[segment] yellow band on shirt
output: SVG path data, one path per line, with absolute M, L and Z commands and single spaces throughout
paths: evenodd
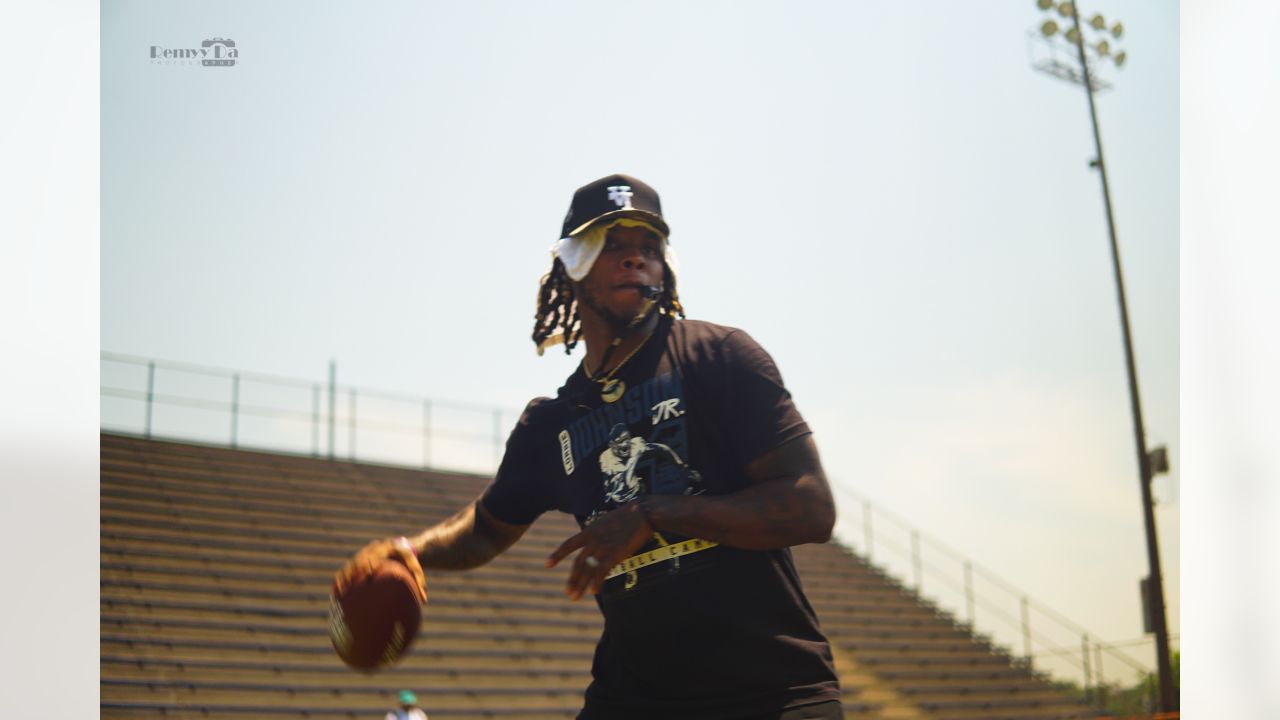
M 695 538 L 657 548 L 651 551 L 630 557 L 615 565 L 606 576 L 606 580 L 631 572 L 650 565 L 688 555 L 718 546 L 718 543 L 701 539 Z

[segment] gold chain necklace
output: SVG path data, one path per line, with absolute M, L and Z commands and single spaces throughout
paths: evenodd
M 587 372 L 585 358 L 582 364 L 582 369 L 587 378 L 601 385 L 601 399 L 608 404 L 614 402 L 622 396 L 626 389 L 625 383 L 619 378 L 613 377 L 642 348 L 646 345 L 656 327 L 644 337 L 645 338 L 602 378 L 595 378 L 593 373 Z

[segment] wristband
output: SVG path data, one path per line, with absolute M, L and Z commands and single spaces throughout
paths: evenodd
M 412 540 L 405 536 L 400 536 L 392 540 L 393 547 L 406 551 L 418 562 L 422 562 L 418 559 L 419 552 L 414 546 Z

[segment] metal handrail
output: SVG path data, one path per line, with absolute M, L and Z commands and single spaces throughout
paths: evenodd
M 197 374 L 230 378 L 236 376 L 257 381 L 282 385 L 310 388 L 314 384 L 296 378 L 253 372 L 248 372 L 212 366 L 170 360 L 160 361 L 154 359 L 120 353 L 101 351 L 101 358 L 105 360 L 145 366 L 152 364 L 156 366 Z
M 230 447 L 245 447 L 238 436 L 240 416 L 247 415 L 311 424 L 311 455 L 320 456 L 321 422 L 329 425 L 329 457 L 336 456 L 335 428 L 339 424 L 346 426 L 348 446 L 344 458 L 376 460 L 368 451 L 358 457 L 356 446 L 358 431 L 418 436 L 423 442 L 420 466 L 448 469 L 433 461 L 433 438 L 491 445 L 494 469 L 505 445 L 502 417 L 519 417 L 515 410 L 464 402 L 440 401 L 397 392 L 336 384 L 331 376 L 329 383 L 309 382 L 295 378 L 173 361 L 160 361 L 121 353 L 101 352 L 101 361 L 147 367 L 147 390 L 101 385 L 101 396 L 145 403 L 144 436 L 153 436 L 153 407 L 158 404 L 230 414 Z M 952 616 L 957 624 L 1001 649 L 993 634 L 979 633 L 976 623 L 977 609 L 1023 634 L 1023 652 L 1020 656 L 1007 648 L 1001 650 L 1032 669 L 1033 661 L 1078 656 L 1086 693 L 1092 684 L 1104 684 L 1101 662 L 1103 653 L 1142 676 L 1153 670 L 1118 649 L 1142 642 L 1106 643 L 1094 640 L 1088 630 L 933 536 L 919 530 L 897 514 L 871 502 L 869 498 L 838 483 L 833 483 L 837 495 L 862 508 L 863 552 L 858 553 L 857 544 L 846 537 L 844 544 L 872 564 L 877 547 L 892 551 L 910 562 L 911 586 L 921 599 Z M 221 378 L 231 381 L 230 399 L 208 399 L 170 392 L 156 393 L 155 384 L 156 370 Z M 239 402 L 244 381 L 304 390 L 310 394 L 310 410 L 302 410 Z M 358 417 L 357 400 L 373 398 L 413 405 L 420 414 L 416 423 L 386 418 Z M 473 413 L 493 423 L 489 432 L 472 432 L 439 427 L 432 417 L 437 410 Z M 959 607 L 953 612 L 922 594 L 926 580 L 965 594 L 966 620 L 959 620 Z M 1082 641 L 1080 648 L 1068 648 L 1031 626 L 1032 610 Z M 975 591 L 975 577 L 1018 599 L 1021 612 L 1012 614 L 1001 604 Z M 963 565 L 965 577 L 959 582 L 937 565 L 924 562 L 925 549 Z M 892 539 L 874 519 L 888 520 L 909 534 L 910 548 Z M 347 411 L 339 410 L 338 394 L 348 395 Z M 899 577 L 885 562 L 876 565 L 890 576 Z M 261 447 L 278 451 L 284 443 L 278 441 Z M 1090 654 L 1096 654 L 1098 666 L 1091 673 Z M 321 403 L 321 393 L 328 389 L 329 403 Z M 173 430 L 165 436 L 189 440 Z M 104 420 L 104 429 L 127 431 L 126 427 L 108 427 Z
M 976 634 L 975 609 L 979 608 L 1022 634 L 1025 641 L 1021 660 L 1030 668 L 1034 660 L 1067 657 L 1077 658 L 1077 677 L 1083 677 L 1083 689 L 1088 693 L 1093 686 L 1104 684 L 1101 669 L 1091 661 L 1090 655 L 1098 655 L 1097 662 L 1101 663 L 1101 655 L 1120 663 L 1140 677 L 1153 672 L 1152 667 L 1121 651 L 1120 647 L 1131 647 L 1139 642 L 1109 643 L 1090 639 L 1098 636 L 989 570 L 973 562 L 960 552 L 916 528 L 895 513 L 872 503 L 867 497 L 845 486 L 835 484 L 836 494 L 855 506 L 860 505 L 863 512 L 852 522 L 864 531 L 863 559 L 875 563 L 875 549 L 888 549 L 910 564 L 915 582 L 909 585 L 923 598 L 923 579 L 961 590 L 966 595 L 967 619 L 960 623 Z M 975 593 L 973 580 L 975 576 L 1019 600 L 1021 618 L 1009 613 L 1003 606 Z M 1081 639 L 1081 648 L 1068 648 L 1031 626 L 1031 610 L 1050 621 L 1052 625 Z M 962 564 L 965 570 L 965 579 L 959 583 L 939 568 L 922 560 L 925 545 L 931 549 Z M 886 538 L 882 520 L 888 519 L 912 538 L 911 548 Z M 891 575 L 898 575 L 884 563 L 876 564 Z M 857 543 L 850 545 L 857 552 Z
M 104 382 L 100 387 L 101 397 L 140 402 L 146 418 L 140 423 L 114 423 L 103 414 L 104 428 L 121 431 L 137 430 L 145 437 L 152 437 L 154 410 L 159 405 L 228 415 L 229 446 L 244 447 L 240 419 L 249 416 L 311 425 L 310 454 L 316 456 L 375 459 L 369 452 L 357 453 L 357 437 L 376 434 L 380 437 L 396 436 L 399 444 L 407 437 L 417 437 L 422 446 L 420 465 L 471 473 L 473 468 L 448 467 L 448 461 L 433 463 L 433 447 L 439 441 L 488 445 L 494 457 L 498 458 L 505 443 L 503 417 L 515 417 L 515 411 L 476 403 L 428 399 L 392 391 L 341 384 L 309 382 L 294 378 L 177 361 L 149 359 L 121 353 L 101 352 L 101 362 L 146 368 L 146 388 L 122 387 Z M 310 393 L 310 409 L 290 408 L 241 401 L 242 389 L 249 383 Z M 156 392 L 157 371 L 164 373 L 169 382 L 189 385 L 193 375 L 230 381 L 223 396 L 211 399 L 207 393 Z M 416 415 L 416 422 L 359 412 L 358 402 L 371 399 L 402 403 Z M 488 425 L 484 431 L 455 428 L 439 422 L 440 413 L 467 413 L 475 426 Z M 170 425 L 160 434 L 181 439 L 193 439 L 189 427 L 185 432 Z M 284 443 L 278 436 L 258 445 L 262 449 L 280 449 Z M 345 439 L 347 452 L 339 453 L 337 445 Z M 328 448 L 322 453 L 321 436 L 326 436 Z M 327 404 L 321 401 L 322 391 L 329 396 Z M 341 441 L 336 428 L 343 426 Z M 340 395 L 347 396 L 344 402 L 337 402 Z M 462 454 L 473 458 L 474 451 Z

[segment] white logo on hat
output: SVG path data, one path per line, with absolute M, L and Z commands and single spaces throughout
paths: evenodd
M 608 199 L 614 201 L 619 208 L 628 209 L 632 209 L 631 200 L 633 194 L 630 186 L 611 186 L 607 188 L 609 192 Z

